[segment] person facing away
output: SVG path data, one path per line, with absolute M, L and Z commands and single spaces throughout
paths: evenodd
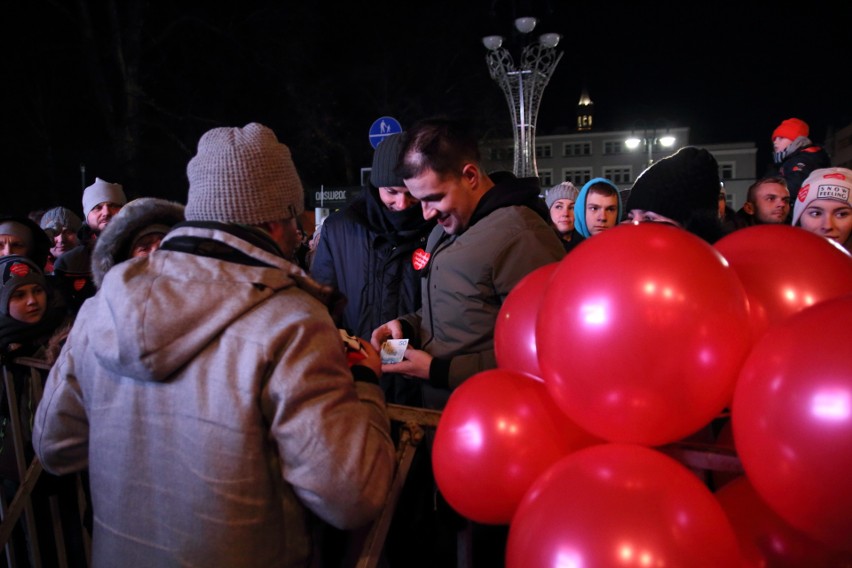
M 127 202 L 123 188 L 120 184 L 112 183 L 96 178 L 94 183 L 84 189 L 82 203 L 85 221 L 78 233 L 78 245 L 60 256 L 54 264 L 54 274 L 57 278 L 61 291 L 71 309 L 76 312 L 85 300 L 95 294 L 97 290 L 93 282 L 91 260 L 95 243 L 98 236 Z
M 748 187 L 746 201 L 740 209 L 735 214 L 734 223 L 737 229 L 760 224 L 784 224 L 788 222 L 790 211 L 790 196 L 785 179 L 779 175 L 758 180 Z
M 67 208 L 58 206 L 44 212 L 40 218 L 39 225 L 52 241 L 45 270 L 46 273 L 52 273 L 54 263 L 58 257 L 76 247 L 79 243 L 77 233 L 82 226 L 82 221 L 74 212 Z
M 551 187 L 546 193 L 545 202 L 549 210 L 551 223 L 560 239 L 566 252 L 569 252 L 585 239 L 575 228 L 574 215 L 574 205 L 578 196 L 578 190 L 569 180 Z
M 395 468 L 395 455 L 382 393 L 376 381 L 381 371 L 379 355 L 362 341 L 364 356 L 350 369 L 339 333 L 328 311 L 329 291 L 308 277 L 303 270 L 284 259 L 282 250 L 304 204 L 303 190 L 289 151 L 266 125 L 251 123 L 242 128 L 218 127 L 204 133 L 187 168 L 189 187 L 184 222 L 173 228 L 153 255 L 113 266 L 105 275 L 99 292 L 83 304 L 58 359 L 51 369 L 35 421 L 33 444 L 46 470 L 60 474 L 89 469 L 94 515 L 92 566 L 140 566 L 298 567 L 311 565 L 313 515 L 339 528 L 360 527 L 375 518 L 385 501 Z
M 722 228 L 718 213 L 718 203 L 720 183 L 717 161 L 707 149 L 687 146 L 649 166 L 635 181 L 628 199 L 625 223 L 659 222 L 677 226 L 698 236 L 711 244 L 722 237 Z
M 620 193 L 616 185 L 607 178 L 592 178 L 582 186 L 574 206 L 574 220 L 575 230 L 584 238 L 599 234 L 604 231 L 615 226 L 621 219 L 623 213 Z
M 421 380 L 424 407 L 443 408 L 451 391 L 475 373 L 496 367 L 493 339 L 494 326 L 501 306 L 507 295 L 524 276 L 542 266 L 563 259 L 565 252 L 549 223 L 549 215 L 540 198 L 537 178 L 518 178 L 507 172 L 495 174 L 493 179 L 482 170 L 476 136 L 466 123 L 454 119 L 434 118 L 421 121 L 404 135 L 398 172 L 412 196 L 420 201 L 424 218 L 437 221 L 423 254 L 415 258 L 422 277 L 422 305 L 420 309 L 379 326 L 371 335 L 372 344 L 378 348 L 388 338 L 410 338 L 403 362 L 383 365 L 383 371 L 402 373 Z
M 809 125 L 803 120 L 796 118 L 790 118 L 783 121 L 772 133 L 773 155 L 773 161 L 780 176 L 786 180 L 788 189 L 791 196 L 796 195 L 803 182 L 815 169 L 831 167 L 830 157 L 823 147 L 815 144 L 809 138 Z
M 379 144 L 374 154 L 369 185 L 350 205 L 325 219 L 311 266 L 311 276 L 319 282 L 332 286 L 342 292 L 348 300 L 338 325 L 356 336 L 369 338 L 373 330 L 385 322 L 418 309 L 421 304 L 420 274 L 412 262 L 417 249 L 425 249 L 427 238 L 437 222 L 424 219 L 419 202 L 412 196 L 400 177 L 394 173 L 403 134 L 399 133 L 387 137 Z M 391 373 L 384 373 L 381 380 L 388 402 L 420 407 L 420 386 Z
M 150 197 L 141 197 L 128 202 L 115 216 L 97 239 L 92 254 L 92 272 L 94 285 L 99 289 L 106 273 L 115 265 L 126 260 L 146 256 L 159 248 L 163 239 L 172 227 L 184 220 L 184 205 L 163 199 Z
M 832 240 L 852 253 L 852 170 L 839 167 L 815 169 L 802 185 L 796 197 L 793 215 L 793 225 Z

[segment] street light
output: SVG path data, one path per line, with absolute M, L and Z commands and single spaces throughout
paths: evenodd
M 490 75 L 503 91 L 510 108 L 514 132 L 514 173 L 519 177 L 538 177 L 535 157 L 535 128 L 538 111 L 543 91 L 563 54 L 554 50 L 562 37 L 557 33 L 546 33 L 539 36 L 538 40 L 523 47 L 517 68 L 509 51 L 503 47 L 504 37 L 497 35 L 486 36 L 482 39 L 483 45 L 489 50 L 485 57 Z M 521 17 L 514 20 L 515 28 L 523 35 L 531 33 L 539 21 L 533 17 Z
M 651 127 L 646 127 L 641 120 L 638 124 L 642 126 L 643 135 L 640 137 L 637 135 L 638 129 L 633 129 L 630 137 L 625 140 L 625 145 L 629 150 L 634 150 L 644 143 L 647 149 L 648 155 L 648 167 L 653 163 L 653 150 L 655 145 L 670 148 L 675 144 L 676 140 L 675 136 L 671 135 L 668 128 L 658 136 L 658 123 Z M 662 126 L 659 130 L 663 130 Z

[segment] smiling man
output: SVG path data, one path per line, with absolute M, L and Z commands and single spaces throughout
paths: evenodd
M 540 186 L 537 178 L 518 178 L 507 172 L 489 175 L 481 168 L 476 136 L 464 122 L 447 119 L 431 119 L 422 121 L 409 130 L 403 140 L 398 171 L 412 196 L 420 201 L 423 218 L 438 221 L 415 265 L 422 275 L 422 305 L 420 309 L 384 324 L 373 332 L 372 341 L 376 347 L 389 338 L 410 339 L 403 362 L 383 366 L 383 371 L 402 373 L 421 380 L 424 406 L 442 409 L 453 389 L 475 373 L 496 367 L 493 340 L 494 326 L 501 306 L 507 295 L 522 278 L 535 269 L 563 258 L 565 252 L 549 222 L 549 213 L 539 196 Z
M 443 409 L 453 389 L 478 372 L 496 367 L 493 336 L 499 311 L 508 294 L 523 277 L 538 268 L 562 259 L 566 255 L 559 238 L 549 224 L 549 212 L 539 196 L 540 188 L 538 178 L 519 179 L 509 173 L 488 175 L 482 170 L 476 136 L 465 123 L 446 119 L 431 119 L 415 124 L 403 139 L 397 171 L 412 196 L 420 201 L 423 217 L 438 223 L 429 236 L 425 250 L 418 250 L 411 260 L 421 276 L 422 305 L 418 310 L 385 323 L 372 332 L 371 342 L 378 347 L 389 338 L 410 340 L 402 362 L 382 365 L 383 371 L 403 374 L 420 383 L 424 407 Z M 494 566 L 503 561 L 506 538 L 506 527 L 491 527 L 472 523 L 471 552 L 474 566 Z M 459 521 L 447 521 L 454 513 L 439 513 L 449 508 L 437 493 L 431 501 L 437 503 L 439 523 L 446 525 L 438 533 L 447 536 Z M 450 542 L 435 548 L 452 549 Z M 440 565 L 453 565 L 452 560 Z

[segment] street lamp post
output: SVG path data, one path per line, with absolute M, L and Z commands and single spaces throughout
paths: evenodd
M 647 167 L 653 164 L 653 150 L 655 145 L 659 145 L 668 148 L 673 147 L 677 139 L 670 134 L 668 128 L 658 136 L 658 125 L 647 127 L 641 122 L 643 134 L 641 138 L 636 134 L 639 131 L 635 129 L 630 137 L 625 140 L 625 145 L 629 150 L 634 150 L 644 143 L 647 149 L 648 155 Z M 664 130 L 661 126 L 660 130 Z
M 543 91 L 563 54 L 555 49 L 562 37 L 554 32 L 541 35 L 536 42 L 527 45 L 523 48 L 518 67 L 508 50 L 502 46 L 503 36 L 493 35 L 484 37 L 482 41 L 487 50 L 486 61 L 490 75 L 503 91 L 510 108 L 514 132 L 514 161 L 513 172 L 519 177 L 538 177 L 535 150 L 535 129 L 538 111 Z M 516 29 L 521 33 L 526 35 L 533 31 L 537 23 L 537 18 L 523 17 L 514 21 Z

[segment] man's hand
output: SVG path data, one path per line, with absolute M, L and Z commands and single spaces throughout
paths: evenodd
M 371 335 L 371 343 L 374 349 L 380 352 L 381 350 L 382 343 L 388 339 L 403 339 L 403 335 L 401 323 L 399 320 L 392 320 L 376 328 Z
M 426 380 L 429 378 L 429 372 L 433 356 L 424 351 L 415 349 L 408 347 L 405 352 L 404 359 L 401 363 L 383 364 L 381 367 L 383 372 L 390 373 L 399 373 Z M 375 331 L 373 336 L 375 339 Z

